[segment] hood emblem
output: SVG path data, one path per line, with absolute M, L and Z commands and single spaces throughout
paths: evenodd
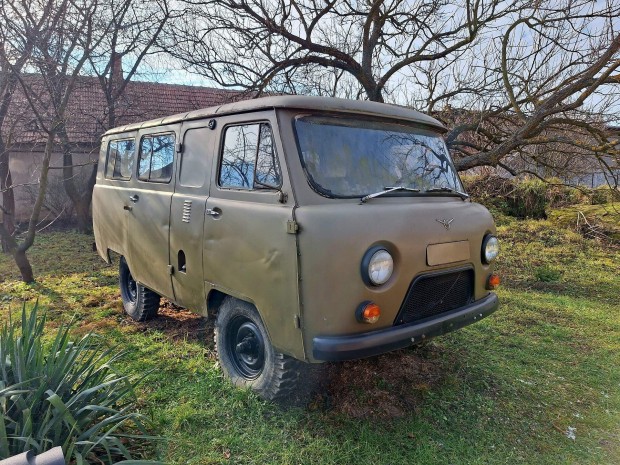
M 451 219 L 436 219 L 436 221 L 443 225 L 446 230 L 449 230 L 451 226 L 451 224 L 454 220 L 454 218 L 449 218 Z

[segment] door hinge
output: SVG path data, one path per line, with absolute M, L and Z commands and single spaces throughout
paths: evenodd
M 176 148 L 177 153 L 182 153 L 184 148 L 184 147 L 183 143 L 178 143 L 177 146 L 177 150 Z
M 300 316 L 295 314 L 294 319 L 295 328 L 300 329 L 301 327 L 301 323 Z
M 169 275 L 173 275 L 174 273 L 174 266 L 172 265 L 167 265 L 168 273 Z
M 297 234 L 299 227 L 298 223 L 294 220 L 288 220 L 287 223 L 287 233 L 292 234 Z

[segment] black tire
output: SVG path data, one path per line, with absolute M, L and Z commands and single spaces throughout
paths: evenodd
M 119 285 L 124 308 L 125 311 L 133 320 L 141 322 L 148 321 L 156 316 L 160 305 L 160 296 L 156 293 L 138 283 L 134 280 L 124 257 L 121 257 L 119 263 Z
M 223 302 L 219 310 L 215 325 L 215 340 L 218 358 L 222 371 L 236 386 L 249 388 L 253 390 L 264 399 L 273 400 L 288 397 L 297 389 L 300 373 L 306 363 L 275 351 L 270 342 L 268 335 L 256 308 L 251 304 L 228 296 Z

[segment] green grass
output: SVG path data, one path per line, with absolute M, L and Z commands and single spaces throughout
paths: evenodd
M 587 215 L 614 232 L 620 221 L 603 206 L 579 206 L 551 212 L 545 221 L 520 221 L 506 217 L 497 217 L 502 250 L 497 268 L 503 279 L 500 311 L 479 323 L 437 339 L 425 346 L 372 359 L 327 366 L 321 397 L 317 396 L 304 408 L 282 408 L 228 385 L 216 367 L 210 323 L 167 305 L 155 322 L 137 325 L 123 315 L 116 280 L 116 266 L 106 266 L 92 250 L 92 237 L 68 233 L 41 234 L 30 254 L 38 281 L 30 286 L 21 283 L 10 258 L 0 255 L 0 313 L 19 312 L 22 300 L 36 300 L 49 309 L 50 320 L 79 318 L 78 332 L 97 331 L 112 345 L 128 350 L 123 368 L 138 373 L 155 369 L 139 389 L 140 411 L 153 419 L 155 433 L 169 438 L 156 452 L 169 463 L 200 464 L 238 463 L 251 464 L 512 464 L 620 464 L 620 249 L 612 244 L 585 239 L 576 230 L 576 209 L 587 208 Z M 568 428 L 574 428 L 575 440 L 567 437 Z

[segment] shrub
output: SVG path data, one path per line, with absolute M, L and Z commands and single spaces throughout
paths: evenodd
M 587 195 L 583 192 L 584 188 L 578 188 L 565 185 L 562 180 L 555 178 L 551 178 L 547 180 L 548 183 L 546 188 L 547 194 L 548 206 L 552 208 L 559 208 L 584 203 L 584 200 L 587 200 Z
M 507 198 L 508 207 L 506 213 L 517 218 L 525 218 L 542 219 L 547 217 L 545 210 L 548 203 L 547 192 L 547 184 L 541 180 L 535 179 L 526 179 L 518 181 L 513 181 L 514 188 Z
M 579 189 L 564 185 L 559 179 L 551 179 L 547 182 L 534 178 L 504 178 L 492 175 L 480 175 L 474 176 L 466 175 L 461 177 L 467 192 L 471 195 L 472 199 L 485 205 L 491 209 L 495 208 L 507 215 L 519 218 L 530 218 L 539 219 L 546 218 L 545 208 L 550 207 L 560 207 L 582 203 L 585 196 Z
M 506 215 L 508 209 L 507 198 L 510 193 L 513 189 L 513 184 L 511 179 L 501 177 L 494 175 L 464 175 L 461 176 L 466 192 L 471 196 L 473 200 L 482 204 L 491 209 L 497 209 Z
M 591 190 L 590 201 L 592 205 L 600 205 L 610 203 L 616 200 L 620 197 L 618 192 L 608 186 L 601 186 Z
M 132 460 L 132 455 L 128 447 L 134 441 L 147 440 L 144 417 L 135 412 L 134 382 L 114 371 L 111 364 L 121 355 L 104 348 L 100 339 L 90 333 L 77 342 L 70 341 L 69 333 L 70 325 L 61 325 L 56 331 L 51 344 L 45 345 L 42 339 L 47 317 L 35 306 L 28 316 L 25 305 L 22 310 L 21 321 L 5 323 L 0 332 L 0 411 L 2 415 L 0 422 L 0 460 L 31 449 L 36 455 L 57 446 L 62 446 L 67 463 L 95 463 L 110 464 L 123 459 Z

